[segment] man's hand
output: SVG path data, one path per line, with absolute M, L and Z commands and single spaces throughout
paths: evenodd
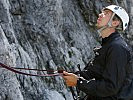
M 76 86 L 77 84 L 78 76 L 72 73 L 69 73 L 65 71 L 63 71 L 63 78 L 64 78 L 67 85 L 68 86 Z

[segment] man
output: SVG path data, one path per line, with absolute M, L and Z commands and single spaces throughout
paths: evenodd
M 97 20 L 97 26 L 99 35 L 102 37 L 102 41 L 101 48 L 96 48 L 95 51 L 95 57 L 93 61 L 87 65 L 88 69 L 80 72 L 80 77 L 72 73 L 64 72 L 66 71 L 63 72 L 65 81 L 68 86 L 77 86 L 79 90 L 83 91 L 84 92 L 88 95 L 88 99 L 86 100 L 118 100 L 121 96 L 121 94 L 126 86 L 126 79 L 127 81 L 130 75 L 127 75 L 129 70 L 129 62 L 131 58 L 129 50 L 129 48 L 121 36 L 117 31 L 119 29 L 120 31 L 120 29 L 124 31 L 127 27 L 129 21 L 129 17 L 125 10 L 121 7 L 115 5 L 111 5 L 109 6 L 104 8 L 99 16 Z M 122 100 L 124 99 L 119 99 Z

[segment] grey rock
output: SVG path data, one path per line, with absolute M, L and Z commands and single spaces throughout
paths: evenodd
M 103 7 L 112 4 L 118 4 L 122 6 L 127 10 L 130 15 L 130 20 L 129 27 L 126 31 L 126 33 L 122 35 L 133 48 L 133 30 L 132 26 L 133 18 L 133 1 L 131 0 L 85 0 L 0 0 L 0 62 L 13 67 L 27 68 L 46 69 L 51 69 L 55 70 L 62 69 L 72 72 L 78 71 L 77 65 L 80 64 L 82 70 L 84 68 L 89 60 L 94 57 L 93 50 L 94 47 L 100 45 L 98 36 L 95 27 L 96 21 L 98 14 Z M 12 72 L 2 68 L 0 68 L 0 100 L 73 100 L 72 94 L 68 87 L 64 83 L 64 81 L 61 76 L 51 77 L 35 77 L 27 76 L 16 74 Z M 39 74 L 43 74 L 43 72 L 27 71 L 23 71 L 26 73 Z

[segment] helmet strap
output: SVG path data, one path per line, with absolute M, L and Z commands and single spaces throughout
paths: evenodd
M 97 31 L 99 34 L 99 36 L 102 36 L 102 31 L 109 27 L 112 27 L 112 22 L 113 18 L 115 15 L 115 13 L 113 13 L 109 21 L 108 21 L 107 25 L 104 26 L 97 30 Z
M 98 33 L 101 38 L 102 35 L 102 31 L 107 28 L 108 28 L 108 25 L 106 25 L 97 30 Z
M 115 15 L 115 13 L 113 13 L 110 19 L 107 24 L 109 27 L 112 27 L 112 22 L 113 18 Z

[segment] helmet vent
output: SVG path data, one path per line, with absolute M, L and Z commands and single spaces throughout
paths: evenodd
M 125 23 L 125 28 L 127 25 L 127 23 Z
M 118 7 L 113 8 L 116 10 L 117 10 L 120 8 Z

